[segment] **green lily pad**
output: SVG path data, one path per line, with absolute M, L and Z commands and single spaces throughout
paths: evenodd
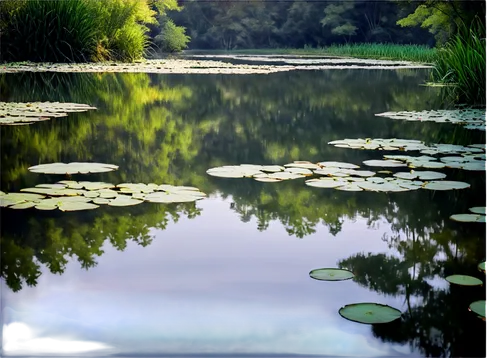
M 340 162 L 332 161 L 328 161 L 324 162 L 320 162 L 317 164 L 321 167 L 333 167 L 337 168 L 354 169 L 360 168 L 359 166 L 351 163 Z
M 450 215 L 450 219 L 461 222 L 480 222 L 484 216 L 485 215 L 473 214 L 455 214 L 451 216 Z
M 261 182 L 271 182 L 275 183 L 276 182 L 280 182 L 284 180 L 282 179 L 276 178 L 272 178 L 268 176 L 254 176 L 254 180 Z
M 401 186 L 388 182 L 378 183 L 366 181 L 366 182 L 361 183 L 357 183 L 358 186 L 363 189 L 368 191 L 383 192 L 399 192 L 408 191 L 409 189 L 401 187 Z
M 92 202 L 96 204 L 102 205 L 106 205 L 109 204 L 110 200 L 110 199 L 99 197 L 95 198 L 93 198 Z
M 297 179 L 304 178 L 304 176 L 305 175 L 288 172 L 284 171 L 286 172 L 279 172 L 268 174 L 268 177 L 273 179 L 286 180 Z
M 390 160 L 367 160 L 362 163 L 368 166 L 387 167 L 401 167 L 406 166 L 406 164 L 396 160 L 392 160 L 388 159 Z
M 474 213 L 479 214 L 486 215 L 486 207 L 473 207 L 468 209 L 470 210 L 470 211 Z
M 313 179 L 307 180 L 306 179 L 305 184 L 309 186 L 321 188 L 334 188 L 347 185 L 349 184 L 347 181 L 343 180 L 338 180 L 335 178 L 320 178 L 318 179 Z
M 118 166 L 110 164 L 97 163 L 79 162 L 74 162 L 72 163 L 56 163 L 44 164 L 33 166 L 28 168 L 28 170 L 35 173 L 54 174 L 74 174 L 81 173 L 79 174 L 97 173 L 108 172 L 113 171 L 118 169 Z
M 454 181 L 431 181 L 423 185 L 424 190 L 425 189 L 432 190 L 455 190 L 469 188 L 470 184 L 464 182 Z
M 478 264 L 478 269 L 483 272 L 487 271 L 486 270 L 485 265 L 486 265 L 486 261 L 484 261 Z
M 67 211 L 82 210 L 93 209 L 97 207 L 90 206 L 86 205 L 79 205 L 88 203 L 92 199 L 81 196 L 61 196 L 63 197 L 50 198 L 46 198 L 35 202 L 35 209 L 42 210 L 54 210 L 58 208 L 62 211 Z
M 482 280 L 479 279 L 471 276 L 465 275 L 452 275 L 445 278 L 446 280 L 447 281 L 453 284 L 461 285 L 466 286 L 474 286 L 481 285 L 483 284 Z
M 284 170 L 286 168 L 278 165 L 263 165 L 260 170 L 264 172 L 279 172 Z
M 422 180 L 431 180 L 442 179 L 446 177 L 446 175 L 442 173 L 430 171 L 412 171 L 410 172 L 402 172 L 396 173 L 395 172 L 394 177 L 405 179 L 409 179 L 409 180 L 418 178 Z
M 34 207 L 36 205 L 35 202 L 24 202 L 16 204 L 15 204 L 9 207 L 12 209 L 25 209 Z
M 350 271 L 344 269 L 336 268 L 324 268 L 320 269 L 316 269 L 309 272 L 310 277 L 317 280 L 332 281 L 338 281 L 347 280 L 353 278 L 354 274 Z
M 45 197 L 43 196 L 38 194 L 26 193 L 9 193 L 4 195 L 0 196 L 0 207 L 8 207 L 13 205 L 20 204 L 25 202 L 29 202 L 43 199 Z
M 356 184 L 358 183 L 349 183 L 349 184 L 342 186 L 337 187 L 335 188 L 336 190 L 347 191 L 363 191 L 363 189 Z
M 97 108 L 84 104 L 51 102 L 49 102 L 15 103 L 17 102 L 0 102 L 0 125 L 20 125 L 29 124 L 46 120 L 53 118 L 63 117 L 67 116 L 69 112 L 81 112 L 91 110 Z
M 391 322 L 400 318 L 402 314 L 398 309 L 389 306 L 377 303 L 358 303 L 356 304 L 350 304 L 343 307 L 339 310 L 339 314 L 344 318 L 351 321 L 367 324 L 378 324 Z
M 237 166 L 224 166 L 220 167 L 211 168 L 206 171 L 207 174 L 213 176 L 227 178 L 236 178 L 251 177 L 257 174 L 264 174 L 263 172 L 257 169 L 251 167 Z
M 310 170 L 305 168 L 292 167 L 288 167 L 285 171 L 295 174 L 303 175 L 305 176 L 309 176 L 313 174 L 314 173 Z
M 36 187 L 34 188 L 24 188 L 20 191 L 25 192 L 41 194 L 52 196 L 74 196 L 83 195 L 84 191 L 77 189 L 58 189 L 42 188 Z
M 471 311 L 478 315 L 479 317 L 484 318 L 485 318 L 485 312 L 486 306 L 485 308 L 486 302 L 485 300 L 478 300 L 480 301 L 476 301 L 470 304 L 469 309 Z
M 289 168 L 300 168 L 313 170 L 318 169 L 320 169 L 320 166 L 317 164 L 312 163 L 308 161 L 294 161 L 293 163 L 289 163 L 284 165 L 284 167 Z
M 131 206 L 140 204 L 144 202 L 144 201 L 139 199 L 135 199 L 130 196 L 126 195 L 119 195 L 109 201 L 108 205 L 111 206 Z

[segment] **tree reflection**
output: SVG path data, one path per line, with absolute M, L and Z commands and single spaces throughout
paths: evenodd
M 484 282 L 485 276 L 477 270 L 478 257 L 484 257 L 484 228 L 469 226 L 456 231 L 454 223 L 440 224 L 435 233 L 429 228 L 422 234 L 417 234 L 417 230 L 408 225 L 400 228 L 396 233 L 382 237 L 396 252 L 392 255 L 382 254 L 361 253 L 340 261 L 339 266 L 353 271 L 356 276 L 352 279 L 361 285 L 379 293 L 404 297 L 406 305 L 401 321 L 388 325 L 373 325 L 372 330 L 374 335 L 384 341 L 400 343 L 409 343 L 412 348 L 430 357 L 485 356 L 485 323 L 468 311 L 468 307 L 473 301 L 485 299 L 485 287 L 466 287 L 450 285 L 444 281 L 444 277 L 453 274 L 464 274 L 480 277 Z
M 405 260 L 400 262 L 384 257 L 370 257 L 384 267 L 380 276 L 394 275 L 393 281 L 377 283 L 394 294 L 434 291 L 422 283 L 422 288 L 415 282 L 441 267 L 432 264 L 436 252 L 452 253 L 454 247 L 445 248 L 449 235 L 441 238 L 441 246 L 420 243 L 420 236 L 443 233 L 443 220 L 455 213 L 464 212 L 471 206 L 484 205 L 484 178 L 482 174 L 447 171 L 455 180 L 464 180 L 473 184 L 468 193 L 434 193 L 426 191 L 387 194 L 377 193 L 350 193 L 306 187 L 302 180 L 271 184 L 259 183 L 249 179 L 223 179 L 206 176 L 206 169 L 215 166 L 246 163 L 265 164 L 283 164 L 296 160 L 335 160 L 359 164 L 366 159 L 380 158 L 381 152 L 359 151 L 329 147 L 326 142 L 337 139 L 364 137 L 397 137 L 423 140 L 427 142 L 467 143 L 484 141 L 484 133 L 433 123 L 413 123 L 375 117 L 374 113 L 392 110 L 419 110 L 443 107 L 440 89 L 419 86 L 429 74 L 421 70 L 375 71 L 342 70 L 338 71 L 297 71 L 269 75 L 221 76 L 204 75 L 92 74 L 79 73 L 69 74 L 34 73 L 0 75 L 0 98 L 9 101 L 62 101 L 92 104 L 99 110 L 28 126 L 0 127 L 1 187 L 3 191 L 14 191 L 44 182 L 53 182 L 62 178 L 31 174 L 26 169 L 32 165 L 51 162 L 96 161 L 120 165 L 119 171 L 74 179 L 120 182 L 149 182 L 196 186 L 208 194 L 219 193 L 226 198 L 231 197 L 233 210 L 247 223 L 255 218 L 258 230 L 266 230 L 272 221 L 278 221 L 292 237 L 305 238 L 324 225 L 333 237 L 340 232 L 345 221 L 363 217 L 373 224 L 383 219 L 392 223 L 394 232 L 404 231 L 405 237 L 416 236 L 415 242 L 388 237 L 388 244 L 401 249 Z M 62 273 L 69 257 L 75 257 L 85 269 L 94 266 L 107 239 L 117 249 L 124 249 L 131 240 L 145 246 L 153 240 L 148 234 L 150 228 L 165 228 L 167 215 L 174 221 L 178 211 L 169 207 L 146 205 L 124 211 L 101 208 L 95 212 L 81 214 L 2 210 L 2 275 L 12 289 L 17 290 L 24 284 L 35 284 L 42 264 L 55 273 Z M 199 214 L 197 207 L 179 206 L 181 213 L 191 218 Z M 467 246 L 462 242 L 459 250 L 475 255 L 482 250 Z M 427 260 L 410 256 L 415 251 Z M 355 263 L 362 266 L 361 257 Z M 416 268 L 410 276 L 409 268 Z

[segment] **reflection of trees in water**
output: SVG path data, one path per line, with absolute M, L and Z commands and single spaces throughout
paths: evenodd
M 431 329 L 454 335 L 439 342 L 436 355 L 447 355 L 445 345 L 454 340 L 454 348 L 462 344 L 457 330 L 476 326 L 454 310 L 459 305 L 451 293 L 433 289 L 425 279 L 433 275 L 442 277 L 464 267 L 472 269 L 478 258 L 484 256 L 484 245 L 466 237 L 461 225 L 447 221 L 451 214 L 466 212 L 468 207 L 484 205 L 484 174 L 447 170 L 452 179 L 472 183 L 472 188 L 457 192 L 435 193 L 423 190 L 401 193 L 352 193 L 308 187 L 300 180 L 269 184 L 256 182 L 251 179 L 225 179 L 209 177 L 204 173 L 208 168 L 221 165 L 249 163 L 262 164 L 283 164 L 295 160 L 334 160 L 360 164 L 363 160 L 381 157 L 382 153 L 328 147 L 329 140 L 362 137 L 396 137 L 436 142 L 465 144 L 484 141 L 484 134 L 435 123 L 414 123 L 374 117 L 374 113 L 392 110 L 420 110 L 440 107 L 439 89 L 419 86 L 427 77 L 426 71 L 300 71 L 262 76 L 258 75 L 244 76 L 113 74 L 15 74 L 0 76 L 0 93 L 3 100 L 18 101 L 51 100 L 93 104 L 99 110 L 29 126 L 1 128 L 0 152 L 2 163 L 1 188 L 5 191 L 15 191 L 38 183 L 56 181 L 55 177 L 29 174 L 26 167 L 45 162 L 95 161 L 118 164 L 119 171 L 84 178 L 112 182 L 151 182 L 195 186 L 208 193 L 221 192 L 222 196 L 232 198 L 232 207 L 245 222 L 256 218 L 258 230 L 266 230 L 271 221 L 279 221 L 290 235 L 302 238 L 314 233 L 319 224 L 325 226 L 333 236 L 340 232 L 345 221 L 363 217 L 371 225 L 385 219 L 402 238 L 387 236 L 388 244 L 401 251 L 396 259 L 382 255 L 353 257 L 362 284 L 388 294 L 420 297 L 424 305 L 413 304 L 403 318 L 403 328 L 385 333 L 384 326 L 376 326 L 373 332 L 384 339 L 400 342 L 409 342 L 434 356 L 429 340 Z M 93 267 L 106 239 L 119 250 L 133 240 L 144 246 L 150 243 L 149 228 L 164 228 L 167 214 L 174 221 L 179 207 L 189 218 L 198 214 L 194 206 L 168 206 L 143 204 L 129 209 L 103 208 L 81 214 L 2 210 L 2 275 L 13 290 L 19 290 L 24 283 L 34 285 L 42 264 L 55 273 L 63 272 L 69 257 L 75 257 L 83 267 Z M 436 259 L 440 254 L 448 257 L 442 262 Z M 448 321 L 456 323 L 456 327 L 448 328 Z
M 192 219 L 202 213 L 193 203 L 176 205 L 158 205 L 145 203 L 136 207 L 126 208 L 103 207 L 91 211 L 71 213 L 49 213 L 32 210 L 26 211 L 5 209 L 1 210 L 2 232 L 0 241 L 1 253 L 1 275 L 12 290 L 19 291 L 23 285 L 34 286 L 41 273 L 40 266 L 45 266 L 54 274 L 63 274 L 69 259 L 76 259 L 85 270 L 97 265 L 97 258 L 103 254 L 103 246 L 107 240 L 115 249 L 123 251 L 131 241 L 146 248 L 152 242 L 151 229 L 165 229 L 169 223 L 178 221 L 182 215 Z
M 485 280 L 484 275 L 478 271 L 477 264 L 485 254 L 485 233 L 484 226 L 464 225 L 446 221 L 427 227 L 422 219 L 426 215 L 414 215 L 412 220 L 404 222 L 401 217 L 406 217 L 403 213 L 396 224 L 392 226 L 392 235 L 384 235 L 383 240 L 398 253 L 394 255 L 382 254 L 360 253 L 340 261 L 339 266 L 353 271 L 356 276 L 352 279 L 361 285 L 379 293 L 405 297 L 406 308 L 401 320 L 389 325 L 372 325 L 373 334 L 383 341 L 399 343 L 409 343 L 413 349 L 431 357 L 485 356 L 485 323 L 468 311 L 468 307 L 473 301 L 485 299 L 485 288 L 456 286 L 445 283 L 444 278 L 452 274 L 468 274 Z M 445 285 L 435 287 L 440 280 Z

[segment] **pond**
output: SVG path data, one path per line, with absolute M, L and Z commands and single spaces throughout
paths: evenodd
M 447 179 L 468 182 L 471 188 L 451 191 L 417 190 L 405 192 L 352 192 L 306 186 L 303 178 L 274 183 L 259 182 L 249 178 L 220 178 L 205 174 L 210 167 L 245 164 L 285 164 L 295 161 L 340 161 L 363 166 L 363 161 L 395 153 L 334 147 L 327 142 L 347 138 L 397 138 L 465 145 L 485 142 L 485 133 L 448 123 L 412 122 L 374 116 L 380 112 L 450 108 L 443 88 L 420 86 L 428 80 L 429 69 L 348 69 L 295 71 L 249 75 L 110 73 L 11 73 L 0 76 L 1 101 L 55 101 L 88 104 L 98 109 L 24 126 L 1 126 L 1 191 L 14 192 L 39 184 L 68 179 L 65 175 L 36 174 L 26 169 L 33 165 L 56 162 L 98 162 L 119 165 L 119 170 L 106 173 L 70 176 L 72 180 L 88 180 L 114 183 L 148 183 L 196 186 L 208 197 L 192 203 L 172 204 L 145 203 L 128 207 L 102 206 L 95 210 L 73 212 L 1 209 L 1 301 L 3 325 L 3 354 L 43 355 L 48 354 L 106 356 L 164 355 L 253 357 L 290 356 L 486 356 L 485 322 L 467 310 L 472 302 L 485 299 L 485 286 L 467 287 L 448 283 L 444 278 L 455 273 L 486 279 L 476 266 L 486 258 L 485 224 L 450 221 L 450 217 L 486 203 L 486 172 L 437 168 Z M 371 325 L 349 321 L 338 314 L 344 305 L 370 301 L 400 309 L 402 318 L 391 323 Z M 346 268 L 356 275 L 350 280 L 331 282 L 311 279 L 310 270 L 336 267 Z

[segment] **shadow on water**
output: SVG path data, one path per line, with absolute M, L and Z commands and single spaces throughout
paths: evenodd
M 114 74 L 12 74 L 0 76 L 0 101 L 67 101 L 97 106 L 98 110 L 32 125 L 0 128 L 1 190 L 9 192 L 62 179 L 27 172 L 28 166 L 51 162 L 93 161 L 120 165 L 117 172 L 74 178 L 78 180 L 95 180 L 115 183 L 136 182 L 195 186 L 208 194 L 231 198 L 228 208 L 239 215 L 240 220 L 264 232 L 272 222 L 278 222 L 293 238 L 306 239 L 324 226 L 333 240 L 343 230 L 344 222 L 364 218 L 370 227 L 386 221 L 392 229 L 381 237 L 396 254 L 363 252 L 341 260 L 338 264 L 355 272 L 354 281 L 363 287 L 381 294 L 404 297 L 407 305 L 401 321 L 387 325 L 373 326 L 372 334 L 384 342 L 409 343 L 413 350 L 427 356 L 483 356 L 485 351 L 485 324 L 467 311 L 468 304 L 485 296 L 485 288 L 471 289 L 435 284 L 444 277 L 457 272 L 479 276 L 476 266 L 485 256 L 485 229 L 479 225 L 450 222 L 449 216 L 485 203 L 485 173 L 446 170 L 447 177 L 468 182 L 472 189 L 450 192 L 416 191 L 401 193 L 352 193 L 308 187 L 300 180 L 267 185 L 247 179 L 223 179 L 206 176 L 206 169 L 216 166 L 245 163 L 262 164 L 283 164 L 296 160 L 324 161 L 331 160 L 360 164 L 367 159 L 381 158 L 381 153 L 329 147 L 327 141 L 348 138 L 401 138 L 422 140 L 427 143 L 484 144 L 484 134 L 447 124 L 405 122 L 376 117 L 372 114 L 386 111 L 436 109 L 446 107 L 438 89 L 418 86 L 426 80 L 428 71 L 422 70 L 373 71 L 309 71 L 247 76 Z M 118 250 L 124 250 L 131 241 L 147 247 L 154 239 L 150 229 L 163 229 L 183 216 L 193 218 L 203 214 L 196 204 L 171 206 L 144 204 L 130 208 L 107 208 L 80 213 L 1 210 L 1 274 L 12 291 L 36 285 L 43 265 L 52 273 L 62 274 L 69 259 L 73 256 L 85 270 L 94 267 L 106 241 Z

